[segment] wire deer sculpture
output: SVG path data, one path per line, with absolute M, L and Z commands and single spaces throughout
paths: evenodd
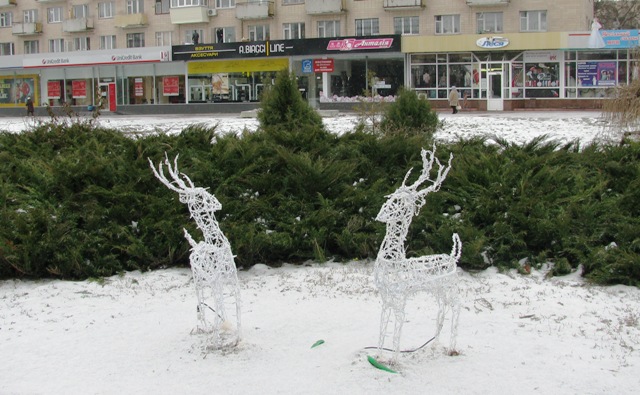
M 396 362 L 399 351 L 402 328 L 405 318 L 405 308 L 408 298 L 421 291 L 431 292 L 435 297 L 438 305 L 435 340 L 439 337 L 447 312 L 451 310 L 451 336 L 448 353 L 454 353 L 459 312 L 460 311 L 456 269 L 462 247 L 459 235 L 453 234 L 453 246 L 450 254 L 438 254 L 412 258 L 406 258 L 405 241 L 413 216 L 418 214 L 428 194 L 439 190 L 451 167 L 452 154 L 446 167 L 435 157 L 435 144 L 432 151 L 422 150 L 421 154 L 423 167 L 419 178 L 410 186 L 405 185 L 412 170 L 407 172 L 402 184 L 395 192 L 389 196 L 375 219 L 386 224 L 386 233 L 375 262 L 374 271 L 374 281 L 382 300 L 382 307 L 378 351 L 382 351 L 392 312 L 394 316 L 393 347 L 394 354 L 392 359 Z M 437 173 L 434 179 L 430 178 L 434 162 L 437 166 Z M 430 183 L 424 189 L 418 188 L 426 182 Z
M 190 262 L 197 296 L 197 306 L 198 330 L 204 332 L 213 332 L 215 337 L 215 347 L 220 348 L 222 344 L 221 329 L 223 323 L 227 322 L 227 316 L 225 306 L 225 297 L 230 298 L 236 309 L 236 345 L 240 338 L 241 322 L 240 317 L 241 309 L 240 292 L 234 258 L 229 242 L 222 232 L 214 215 L 222 206 L 215 196 L 202 187 L 196 187 L 187 175 L 178 171 L 178 156 L 176 156 L 172 165 L 165 152 L 164 165 L 161 161 L 156 169 L 150 158 L 149 163 L 155 176 L 168 188 L 178 193 L 180 202 L 185 203 L 188 207 L 191 215 L 204 237 L 204 241 L 196 242 L 185 228 L 183 233 L 191 246 Z M 212 311 L 214 317 L 212 326 L 207 319 L 207 311 Z M 167 179 L 164 172 L 165 165 L 172 180 Z M 213 299 L 208 304 L 208 298 Z

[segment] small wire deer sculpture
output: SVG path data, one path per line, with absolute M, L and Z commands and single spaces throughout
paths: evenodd
M 240 340 L 241 326 L 241 307 L 240 292 L 234 258 L 229 242 L 220 229 L 214 213 L 221 209 L 222 205 L 213 194 L 209 193 L 205 188 L 195 186 L 188 176 L 178 170 L 178 155 L 171 164 L 165 152 L 164 167 L 161 161 L 156 169 L 153 163 L 149 158 L 150 166 L 155 176 L 168 188 L 178 193 L 180 201 L 188 206 L 191 215 L 204 237 L 204 241 L 196 242 L 185 228 L 183 233 L 191 246 L 190 262 L 197 298 L 197 306 L 198 330 L 202 332 L 213 332 L 215 337 L 215 348 L 222 347 L 221 327 L 223 323 L 227 322 L 227 315 L 225 307 L 225 298 L 230 298 L 236 309 L 236 338 L 235 345 Z M 212 311 L 214 317 L 212 326 L 207 319 L 207 311 Z M 163 170 L 165 165 L 172 181 L 166 178 Z M 213 302 L 208 302 L 209 297 Z
M 405 185 L 412 170 L 407 172 L 402 184 L 395 192 L 389 196 L 375 219 L 386 224 L 386 233 L 380 248 L 374 267 L 374 281 L 382 300 L 382 308 L 378 348 L 378 352 L 382 351 L 392 312 L 394 317 L 393 346 L 394 354 L 392 360 L 396 361 L 399 353 L 402 328 L 405 320 L 405 308 L 408 298 L 421 291 L 431 292 L 435 297 L 438 305 L 435 340 L 439 337 L 447 312 L 451 310 L 451 336 L 448 353 L 453 353 L 455 349 L 458 319 L 460 310 L 457 277 L 457 263 L 461 255 L 462 244 L 458 235 L 453 233 L 453 246 L 450 254 L 438 254 L 412 258 L 406 258 L 405 241 L 413 216 L 417 215 L 424 204 L 428 194 L 439 190 L 451 167 L 452 154 L 446 167 L 435 157 L 435 144 L 432 151 L 422 150 L 421 154 L 423 167 L 419 178 L 410 186 Z M 434 162 L 437 166 L 437 173 L 434 179 L 430 179 Z M 430 183 L 424 189 L 418 188 L 426 182 Z

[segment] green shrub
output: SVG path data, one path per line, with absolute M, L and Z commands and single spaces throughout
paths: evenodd
M 395 102 L 389 104 L 386 108 L 380 126 L 382 133 L 387 134 L 402 134 L 406 135 L 423 134 L 430 139 L 440 125 L 437 113 L 431 109 L 430 103 L 426 100 L 422 100 L 418 98 L 417 93 L 413 90 L 401 88 Z

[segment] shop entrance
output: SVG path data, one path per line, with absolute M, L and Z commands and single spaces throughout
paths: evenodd
M 112 82 L 108 83 L 98 83 L 98 89 L 99 97 L 97 100 L 96 105 L 103 111 L 116 111 L 116 84 Z
M 504 105 L 502 88 L 503 72 L 487 72 L 487 111 L 504 111 Z

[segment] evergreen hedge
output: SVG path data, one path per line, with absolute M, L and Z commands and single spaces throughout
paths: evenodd
M 153 176 L 146 158 L 158 163 L 166 151 L 171 159 L 179 153 L 179 168 L 199 186 L 209 187 L 224 206 L 217 216 L 222 229 L 230 241 L 239 267 L 249 267 L 257 263 L 273 265 L 308 261 L 374 259 L 384 234 L 384 225 L 373 220 L 388 194 L 400 185 L 409 167 L 420 167 L 420 148 L 433 145 L 429 133 L 375 135 L 359 130 L 336 137 L 312 119 L 288 130 L 290 117 L 283 120 L 263 121 L 257 133 L 219 135 L 214 127 L 192 125 L 179 134 L 127 137 L 117 130 L 97 127 L 89 123 L 47 122 L 21 134 L 0 132 L 0 277 L 83 279 L 126 271 L 188 265 L 189 246 L 181 232 L 184 226 L 194 235 L 199 235 L 185 205 Z M 553 262 L 552 274 L 565 274 L 582 264 L 586 276 L 598 283 L 640 285 L 640 144 L 578 146 L 577 142 L 562 145 L 539 138 L 521 146 L 499 140 L 496 144 L 476 138 L 438 144 L 437 155 L 443 160 L 454 153 L 453 166 L 440 192 L 430 195 L 419 216 L 415 217 L 406 242 L 408 256 L 450 251 L 452 232 L 459 233 L 464 244 L 460 267 L 473 271 L 493 265 L 503 268 L 521 268 L 524 260 L 533 267 Z

